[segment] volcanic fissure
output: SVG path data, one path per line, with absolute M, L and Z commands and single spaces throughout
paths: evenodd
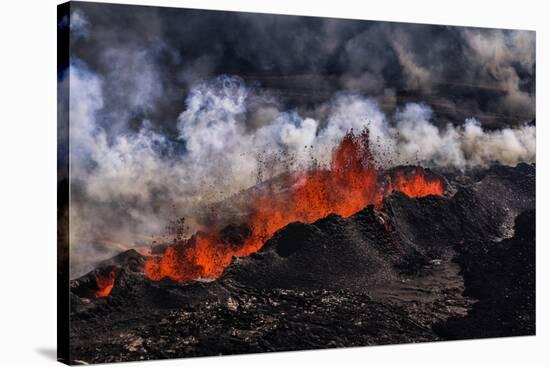
M 422 197 L 430 195 L 443 195 L 445 191 L 445 183 L 441 178 L 432 172 L 421 167 L 400 167 L 390 170 L 381 170 L 376 167 L 369 145 L 369 134 L 367 128 L 360 133 L 348 132 L 333 153 L 330 167 L 326 168 L 316 165 L 304 171 L 293 174 L 288 189 L 279 193 L 269 189 L 261 190 L 254 193 L 250 212 L 244 225 L 244 234 L 237 243 L 227 241 L 222 234 L 222 229 L 214 227 L 197 233 L 188 240 L 177 242 L 167 247 L 163 255 L 151 258 L 146 262 L 144 270 L 146 276 L 153 280 L 161 280 L 165 278 L 183 282 L 204 278 L 218 278 L 231 262 L 234 256 L 241 257 L 257 252 L 274 233 L 293 222 L 312 223 L 331 214 L 336 214 L 343 217 L 349 217 L 369 205 L 382 209 L 384 197 L 395 191 L 399 191 L 410 197 Z

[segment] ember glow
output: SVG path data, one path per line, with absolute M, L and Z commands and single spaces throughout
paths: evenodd
M 218 228 L 198 233 L 185 243 L 168 247 L 163 256 L 148 260 L 144 270 L 149 279 L 160 280 L 167 277 L 177 281 L 188 281 L 201 278 L 218 278 L 230 263 L 233 256 L 246 256 L 258 251 L 275 232 L 293 222 L 311 223 L 332 213 L 345 217 L 349 217 L 370 204 L 381 209 L 384 196 L 394 191 L 400 191 L 410 197 L 422 197 L 430 195 L 442 195 L 444 191 L 444 183 L 438 176 L 430 175 L 420 167 L 398 170 L 389 173 L 377 169 L 370 151 L 368 131 L 364 130 L 361 134 L 348 133 L 333 153 L 330 168 L 313 167 L 307 171 L 294 175 L 289 183 L 289 189 L 283 192 L 277 192 L 267 189 L 254 193 L 252 199 L 252 206 L 246 225 L 250 229 L 250 233 L 239 246 L 229 245 L 222 237 Z
M 114 287 L 115 281 L 116 276 L 114 271 L 110 271 L 108 275 L 106 276 L 102 275 L 98 275 L 96 278 L 97 291 L 95 292 L 97 298 L 107 297 L 110 293 Z

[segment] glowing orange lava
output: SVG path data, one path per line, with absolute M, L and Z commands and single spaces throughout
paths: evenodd
M 114 271 L 110 271 L 112 272 L 109 272 L 108 276 L 98 275 L 96 278 L 96 284 L 98 289 L 95 293 L 97 298 L 106 297 L 110 294 L 114 286 L 115 282 L 115 278 L 116 276 Z
M 278 230 L 293 222 L 311 223 L 332 213 L 345 217 L 351 216 L 370 204 L 381 207 L 384 196 L 394 191 L 400 191 L 411 197 L 421 197 L 429 195 L 442 195 L 444 191 L 444 184 L 437 176 L 429 177 L 421 167 L 389 173 L 379 172 L 376 168 L 368 144 L 368 130 L 358 135 L 348 133 L 333 153 L 330 169 L 313 168 L 298 175 L 290 188 L 282 193 L 276 193 L 267 189 L 255 193 L 252 198 L 252 207 L 246 223 L 251 232 L 240 247 L 234 248 L 225 244 L 217 229 L 197 233 L 184 245 L 169 246 L 162 257 L 147 260 L 144 271 L 147 276 L 155 281 L 168 277 L 177 281 L 187 281 L 200 278 L 218 278 L 230 263 L 233 256 L 246 256 L 258 251 L 269 238 Z
M 436 176 L 432 175 L 432 177 L 426 175 L 426 171 L 420 167 L 413 167 L 395 171 L 389 175 L 390 179 L 385 193 L 390 193 L 394 191 L 399 191 L 410 197 L 422 197 L 430 195 L 443 195 L 444 191 L 444 185 L 441 179 Z

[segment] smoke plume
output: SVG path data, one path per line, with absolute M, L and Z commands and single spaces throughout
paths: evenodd
M 488 166 L 493 163 L 510 165 L 535 161 L 535 53 L 533 32 L 450 27 L 236 13 L 75 3 L 71 18 L 71 61 L 68 72 L 61 72 L 60 86 L 70 82 L 70 106 L 59 106 L 70 111 L 71 229 L 72 277 L 87 271 L 93 261 L 107 257 L 124 248 L 148 245 L 152 238 L 163 232 L 168 220 L 185 216 L 191 230 L 201 228 L 204 208 L 283 172 L 291 172 L 329 163 L 332 151 L 346 133 L 368 128 L 375 161 L 382 169 L 404 164 L 461 170 Z

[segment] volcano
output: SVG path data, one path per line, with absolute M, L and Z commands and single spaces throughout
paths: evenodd
M 58 360 L 69 365 L 440 341 L 535 334 L 536 33 L 531 31 L 189 9 L 72 2 L 58 6 L 57 285 Z
M 274 233 L 293 222 L 312 223 L 331 214 L 349 217 L 369 204 L 381 207 L 385 196 L 394 191 L 400 191 L 411 197 L 421 197 L 431 195 L 443 195 L 445 183 L 443 178 L 419 167 L 400 167 L 388 172 L 377 169 L 370 151 L 368 129 L 359 134 L 348 133 L 333 154 L 329 169 L 315 166 L 304 172 L 299 172 L 287 177 L 284 190 L 275 191 L 269 186 L 252 191 L 248 200 L 251 204 L 244 224 L 229 226 L 221 229 L 214 223 L 205 231 L 198 233 L 186 241 L 177 240 L 174 246 L 170 246 L 160 258 L 148 260 L 144 270 L 146 275 L 153 280 L 160 280 L 167 277 L 177 281 L 187 281 L 199 278 L 215 278 L 220 276 L 225 268 L 229 265 L 233 256 L 247 256 L 259 250 Z
M 376 172 L 367 155 L 357 155 L 345 162 L 368 185 L 359 187 L 351 202 L 329 201 L 338 196 L 338 165 L 333 162 L 330 170 L 316 169 L 294 178 L 289 188 L 275 193 L 262 187 L 251 191 L 257 200 L 246 221 L 181 239 L 148 255 L 129 250 L 101 263 L 91 272 L 71 282 L 71 361 L 91 363 L 335 347 L 342 347 L 535 334 L 535 165 L 521 164 L 514 167 L 497 165 L 473 172 L 437 172 L 411 166 Z M 307 195 L 303 205 L 296 199 L 310 192 L 308 186 L 324 187 L 328 174 L 337 172 L 325 187 L 333 189 L 314 198 Z M 352 144 L 355 152 L 363 152 L 364 137 L 349 135 L 343 145 Z M 256 222 L 263 214 L 265 219 L 281 216 L 277 226 L 266 228 L 267 222 Z M 301 208 L 312 207 L 309 217 L 299 217 Z M 348 169 L 346 182 L 353 182 Z

